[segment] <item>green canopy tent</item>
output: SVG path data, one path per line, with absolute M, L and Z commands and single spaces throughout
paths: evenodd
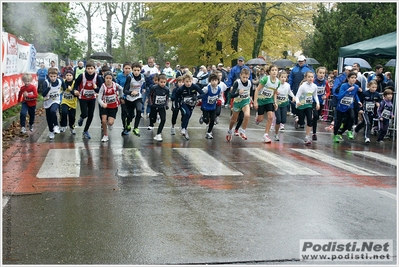
M 390 58 L 388 59 L 396 58 L 397 40 L 397 35 L 396 31 L 391 33 L 386 34 L 366 40 L 346 46 L 339 48 L 339 57 L 345 58 L 346 57 L 374 58 Z

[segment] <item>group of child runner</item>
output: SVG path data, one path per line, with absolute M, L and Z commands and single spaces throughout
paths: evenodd
M 123 127 L 122 136 L 128 135 L 131 130 L 136 136 L 140 136 L 139 126 L 142 115 L 143 100 L 142 92 L 146 87 L 146 80 L 152 79 L 153 84 L 147 93 L 150 110 L 148 130 L 153 130 L 158 117 L 159 125 L 154 140 L 162 141 L 162 133 L 166 120 L 166 112 L 171 104 L 172 118 L 171 134 L 176 135 L 175 127 L 180 110 L 181 116 L 180 132 L 184 139 L 189 140 L 188 127 L 189 121 L 196 106 L 200 104 L 202 112 L 200 123 L 207 123 L 206 139 L 213 139 L 212 131 L 224 103 L 224 93 L 228 88 L 221 80 L 222 73 L 218 71 L 211 73 L 208 78 L 209 84 L 202 88 L 193 82 L 193 75 L 185 74 L 176 79 L 176 88 L 171 91 L 167 85 L 167 77 L 163 74 L 152 74 L 149 78 L 144 75 L 140 63 L 125 62 L 121 73 L 114 79 L 112 72 L 96 73 L 94 62 L 87 61 L 85 72 L 74 78 L 72 70 L 65 73 L 65 80 L 58 78 L 58 70 L 50 67 L 42 94 L 44 98 L 43 105 L 49 130 L 48 136 L 52 141 L 57 133 L 65 132 L 68 124 L 71 134 L 75 135 L 75 120 L 77 104 L 79 101 L 81 113 L 78 120 L 78 125 L 83 127 L 83 122 L 87 118 L 82 137 L 90 139 L 89 129 L 93 119 L 96 102 L 99 106 L 102 132 L 102 142 L 108 142 L 108 130 L 112 130 L 119 107 L 121 105 L 121 116 Z M 254 93 L 253 106 L 256 111 L 255 122 L 258 126 L 263 121 L 266 113 L 266 122 L 263 142 L 270 143 L 269 131 L 275 118 L 274 140 L 279 142 L 279 132 L 287 119 L 287 108 L 290 102 L 289 95 L 296 104 L 299 119 L 295 123 L 306 121 L 305 145 L 317 139 L 317 124 L 324 102 L 330 94 L 330 89 L 326 80 L 326 67 L 317 67 L 316 78 L 312 71 L 306 72 L 296 94 L 292 94 L 286 71 L 279 71 L 277 66 L 273 65 L 269 69 L 269 73 L 261 79 Z M 347 139 L 354 139 L 357 133 L 364 127 L 365 142 L 370 143 L 369 137 L 375 113 L 381 126 L 377 141 L 381 143 L 388 130 L 389 120 L 393 118 L 393 108 L 392 103 L 393 91 L 389 89 L 384 90 L 383 100 L 376 91 L 377 85 L 373 79 L 368 85 L 368 90 L 363 91 L 362 102 L 358 96 L 359 85 L 355 85 L 357 74 L 350 71 L 346 83 L 342 84 L 337 93 L 336 118 L 334 124 L 333 142 L 343 141 L 341 134 L 347 130 Z M 240 136 L 243 140 L 247 140 L 246 130 L 250 119 L 251 88 L 250 73 L 249 69 L 243 68 L 238 79 L 231 86 L 231 115 L 226 139 L 229 143 L 232 139 L 234 125 L 236 125 L 234 135 Z M 19 93 L 19 100 L 23 103 L 20 115 L 21 133 L 26 133 L 26 114 L 29 113 L 29 128 L 32 132 L 38 95 L 36 87 L 31 84 L 33 77 L 29 74 L 23 74 L 23 85 Z M 358 103 L 363 120 L 356 127 L 352 127 L 354 119 L 354 101 Z M 61 118 L 59 127 L 57 113 L 61 112 Z M 132 131 L 131 123 L 135 119 Z M 312 138 L 309 134 L 313 130 Z M 337 132 L 341 127 L 341 133 Z

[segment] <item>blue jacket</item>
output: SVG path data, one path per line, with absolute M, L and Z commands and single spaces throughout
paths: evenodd
M 335 78 L 333 87 L 332 91 L 333 95 L 337 97 L 339 93 L 340 90 L 339 89 L 343 83 L 344 83 L 347 78 L 347 75 L 345 71 Z
M 353 85 L 355 89 L 351 91 L 347 90 L 352 86 L 347 83 L 344 83 L 340 88 L 340 89 L 339 93 L 337 97 L 338 101 L 337 106 L 337 110 L 341 112 L 345 112 L 354 107 L 353 101 L 359 102 L 359 99 L 357 93 L 359 86 L 355 84 Z
M 297 93 L 299 86 L 301 82 L 304 78 L 304 74 L 308 71 L 312 71 L 314 74 L 314 70 L 306 64 L 304 64 L 301 68 L 298 63 L 296 65 L 291 71 L 289 77 L 288 82 L 290 85 L 292 91 L 295 95 Z
M 235 65 L 231 70 L 228 76 L 228 80 L 227 80 L 226 84 L 228 88 L 232 87 L 233 83 L 237 80 L 236 79 L 240 78 L 240 74 L 242 69 L 245 68 L 249 70 L 250 72 L 250 76 L 249 80 L 253 81 L 252 80 L 252 77 L 250 68 L 248 66 L 244 65 L 243 66 Z
M 37 72 L 38 80 L 42 80 L 41 81 L 46 79 L 48 72 L 49 71 L 45 68 L 42 69 L 43 68 L 38 69 Z

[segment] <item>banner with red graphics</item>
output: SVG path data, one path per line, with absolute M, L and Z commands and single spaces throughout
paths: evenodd
M 20 88 L 23 85 L 22 80 L 22 75 L 25 73 L 31 73 L 33 78 L 32 82 L 37 87 L 36 68 L 36 50 L 33 45 L 19 39 L 15 36 L 6 32 L 2 32 L 2 104 L 2 110 L 5 110 L 19 103 L 17 98 Z

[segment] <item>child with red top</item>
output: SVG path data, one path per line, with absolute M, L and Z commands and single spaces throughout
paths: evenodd
M 95 66 L 93 61 L 88 61 L 86 64 L 86 69 L 84 73 L 79 75 L 74 84 L 75 94 L 79 98 L 79 102 L 81 111 L 80 117 L 78 120 L 78 125 L 81 126 L 83 125 L 83 119 L 87 118 L 83 133 L 83 137 L 89 139 L 92 137 L 89 134 L 88 130 L 92 122 L 95 108 L 96 100 L 99 88 L 101 85 L 101 79 L 99 79 L 97 73 L 95 73 Z
M 106 142 L 110 139 L 108 137 L 107 124 L 109 130 L 112 130 L 120 102 L 120 98 L 123 97 L 123 87 L 113 81 L 113 76 L 112 72 L 108 71 L 104 75 L 105 81 L 100 88 L 97 100 L 100 106 L 100 111 L 103 134 L 104 134 L 101 140 L 102 142 Z
M 32 78 L 31 74 L 25 73 L 22 78 L 23 83 L 24 81 L 24 86 L 22 86 L 19 92 L 18 99 L 22 104 L 20 115 L 21 133 L 26 133 L 26 127 L 25 129 L 26 121 L 26 114 L 29 113 L 29 128 L 32 133 L 33 129 L 33 125 L 35 117 L 36 104 L 38 95 L 37 89 L 32 83 Z

